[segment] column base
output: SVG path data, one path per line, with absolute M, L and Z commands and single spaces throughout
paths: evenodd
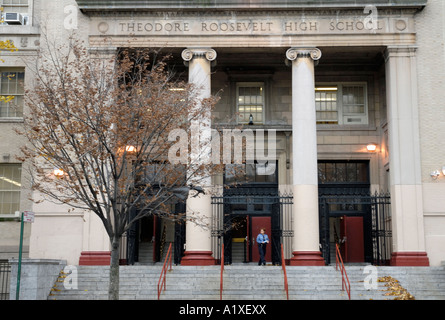
M 294 251 L 293 254 L 294 255 L 290 260 L 289 265 L 292 266 L 325 266 L 325 262 L 322 256 L 320 251 Z
M 216 264 L 216 260 L 212 257 L 212 252 L 210 251 L 185 251 L 184 256 L 181 260 L 181 265 L 188 266 L 203 266 L 214 265 Z
M 391 266 L 429 266 L 429 259 L 426 253 L 427 252 L 393 252 L 392 255 L 390 263 Z
M 111 256 L 111 252 L 107 251 L 82 251 L 79 260 L 79 265 L 95 265 L 93 266 L 105 265 L 109 266 L 110 264 Z

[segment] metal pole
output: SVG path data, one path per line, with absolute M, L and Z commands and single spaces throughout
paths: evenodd
M 17 275 L 17 279 L 16 296 L 16 300 L 19 300 L 20 285 L 21 271 L 22 254 L 23 238 L 24 218 L 24 214 L 22 211 L 21 216 L 21 228 L 20 235 L 19 254 L 18 268 Z

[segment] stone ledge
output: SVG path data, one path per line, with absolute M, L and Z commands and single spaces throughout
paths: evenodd
M 19 300 L 46 300 L 51 289 L 58 277 L 61 270 L 65 267 L 67 263 L 65 260 L 49 259 L 22 259 L 21 265 L 20 286 Z M 16 300 L 18 267 L 18 259 L 9 259 L 11 266 L 10 291 L 10 300 Z

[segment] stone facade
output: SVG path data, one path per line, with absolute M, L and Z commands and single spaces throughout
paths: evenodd
M 445 123 L 442 102 L 445 67 L 445 5 L 442 0 L 413 1 L 374 1 L 375 6 L 366 8 L 360 1 L 322 1 L 313 6 L 306 1 L 264 2 L 253 7 L 252 3 L 224 1 L 206 7 L 190 8 L 187 1 L 166 5 L 161 1 L 115 1 L 109 6 L 107 1 L 64 1 L 34 0 L 31 5 L 35 14 L 27 26 L 1 26 L 19 48 L 18 52 L 1 54 L 5 61 L 0 67 L 25 66 L 20 59 L 34 57 L 43 33 L 60 42 L 73 32 L 95 49 L 112 52 L 118 47 L 131 45 L 161 47 L 173 53 L 178 64 L 183 64 L 181 53 L 188 48 L 209 48 L 216 52 L 216 66 L 209 61 L 199 62 L 212 81 L 207 93 L 221 91 L 221 98 L 214 113 L 214 126 L 231 125 L 236 115 L 236 82 L 252 81 L 264 83 L 266 92 L 264 123 L 253 127 L 277 130 L 277 153 L 280 190 L 301 190 L 293 193 L 316 199 L 317 173 L 316 160 L 369 160 L 370 192 L 385 190 L 391 191 L 394 262 L 415 263 L 438 265 L 445 259 L 445 179 L 442 173 L 434 180 L 430 173 L 435 170 L 443 170 L 445 155 L 441 143 L 445 135 Z M 78 264 L 81 252 L 109 251 L 106 235 L 96 217 L 84 212 L 66 213 L 66 208 L 43 203 L 33 207 L 37 217 L 28 239 L 31 258 L 66 259 L 69 264 Z M 293 87 L 293 82 L 301 76 L 291 55 L 285 53 L 290 49 L 319 48 L 322 57 L 313 60 L 313 86 L 345 83 L 364 84 L 367 104 L 366 122 L 360 125 L 319 123 L 312 129 L 304 115 L 293 120 L 297 108 L 314 100 L 304 90 L 297 94 L 300 87 Z M 295 211 L 294 232 L 305 223 L 315 228 L 314 239 L 305 243 L 304 227 L 295 241 L 292 251 L 317 252 L 317 201 L 306 209 L 311 215 L 302 218 Z M 0 119 L 0 156 L 9 153 L 11 163 L 22 142 L 14 135 L 12 127 L 20 124 L 20 119 Z M 209 254 L 209 242 L 201 239 L 209 237 L 194 231 L 195 237 L 189 238 L 187 250 Z M 30 209 L 32 205 L 27 199 L 29 185 L 23 183 L 21 210 Z M 298 178 L 297 166 L 311 167 L 311 177 Z M 305 139 L 298 141 L 291 136 L 304 135 L 314 130 L 313 140 Z M 377 152 L 371 153 L 365 149 L 368 143 L 377 143 Z M 27 85 L 31 85 L 32 73 L 25 69 Z M 303 202 L 294 197 L 294 209 Z M 198 207 L 208 208 L 208 203 L 198 202 Z M 1 239 L 0 248 L 4 247 L 6 239 Z M 223 181 L 220 176 L 214 183 Z

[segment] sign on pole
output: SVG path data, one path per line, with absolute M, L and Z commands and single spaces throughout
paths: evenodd
M 28 222 L 33 223 L 34 221 L 34 212 L 30 211 L 24 211 L 24 218 L 23 216 L 24 222 Z

